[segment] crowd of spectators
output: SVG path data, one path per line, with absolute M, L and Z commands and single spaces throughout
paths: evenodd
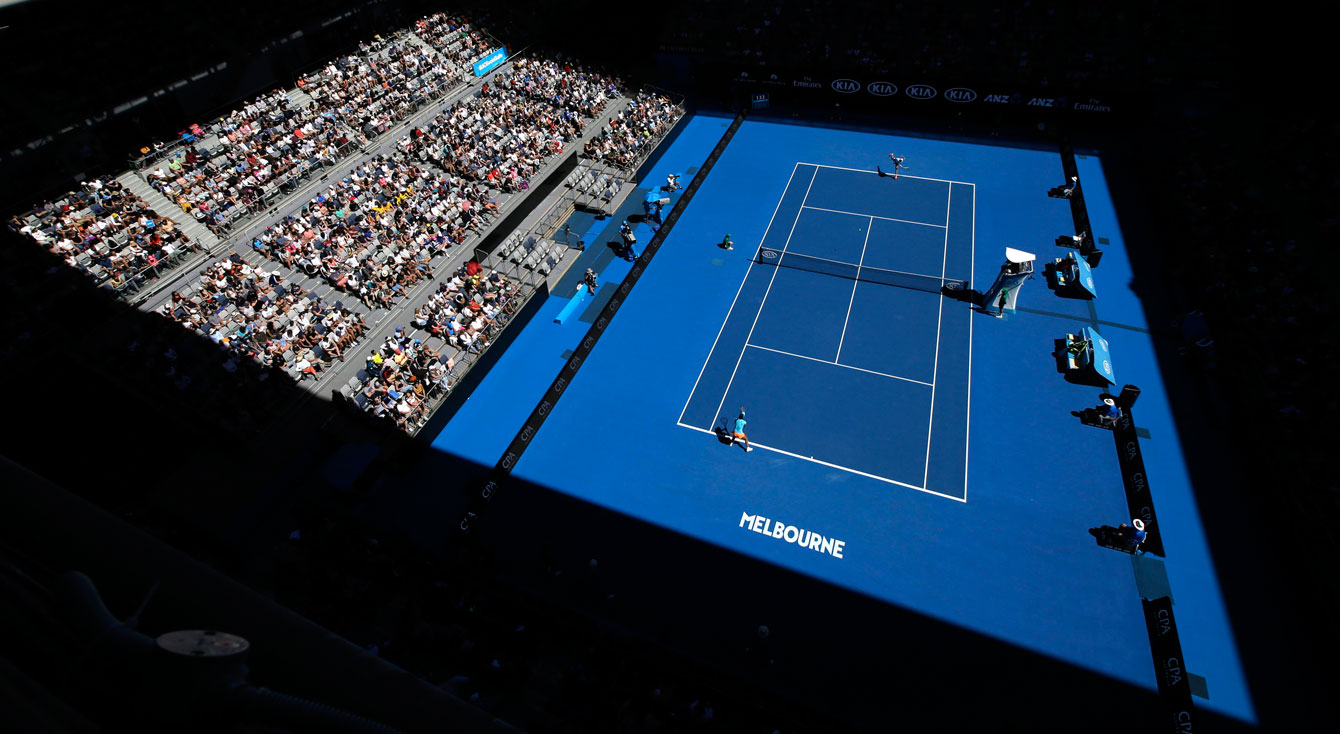
M 661 136 L 662 132 L 678 118 L 679 109 L 667 95 L 647 91 L 643 91 L 630 101 L 626 108 L 608 122 L 599 135 L 586 143 L 583 152 L 584 157 L 604 161 L 627 170 L 635 167 Z
M 287 95 L 281 90 L 274 90 L 221 119 L 209 132 L 195 126 L 186 133 L 192 146 L 147 171 L 146 179 L 152 186 L 218 235 L 230 228 L 240 218 L 264 208 L 267 199 L 281 186 L 291 186 L 311 171 L 335 163 L 354 149 L 347 129 L 338 124 L 332 111 L 320 112 L 312 104 L 298 111 L 286 105 Z M 212 149 L 202 144 L 205 137 L 215 138 Z
M 512 314 L 511 299 L 519 289 L 518 284 L 497 271 L 485 276 L 480 266 L 473 261 L 462 266 L 450 280 L 443 282 L 425 304 L 416 309 L 413 319 L 414 326 L 447 341 L 456 350 L 477 353 L 487 346 L 490 329 L 501 313 Z
M 364 138 L 372 139 L 387 131 L 392 124 L 413 114 L 425 102 L 463 83 L 465 77 L 459 60 L 441 55 L 410 41 L 410 34 L 399 34 L 384 48 L 334 59 L 319 72 L 300 78 L 297 85 L 315 100 L 318 109 L 327 110 L 348 129 L 361 132 Z
M 494 80 L 402 139 L 392 161 L 374 159 L 331 187 L 302 210 L 269 227 L 253 244 L 269 257 L 328 280 L 371 305 L 390 306 L 414 283 L 432 274 L 427 262 L 447 246 L 460 243 L 496 215 L 498 200 L 492 191 L 507 193 L 525 190 L 536 171 L 570 142 L 623 88 L 619 80 L 558 61 L 520 58 Z M 206 126 L 190 125 L 179 134 L 181 147 L 154 145 L 141 172 L 149 184 L 218 236 L 230 230 L 239 219 L 264 209 L 276 192 L 296 185 L 314 170 L 333 165 L 420 107 L 422 101 L 462 82 L 471 62 L 492 50 L 497 43 L 462 18 L 437 13 L 384 40 L 379 37 L 299 80 L 299 89 L 311 99 L 301 106 L 281 89 L 261 95 Z M 52 250 L 70 264 L 120 288 L 137 285 L 142 276 L 157 277 L 164 264 L 176 262 L 193 244 L 171 219 L 161 217 L 114 180 L 94 180 L 82 191 L 10 221 L 12 227 Z M 646 97 L 621 115 L 648 117 Z M 406 157 L 417 157 L 423 166 L 408 165 Z
M 487 274 L 477 262 L 464 263 L 449 279 L 443 280 L 427 302 L 416 308 L 409 327 L 399 327 L 368 355 L 361 378 L 354 379 L 346 396 L 361 410 L 392 421 L 399 429 L 411 432 L 420 428 L 431 414 L 433 399 L 448 392 L 454 383 L 457 358 L 467 362 L 488 347 L 493 336 L 513 315 L 520 299 L 521 284 L 497 271 Z
M 619 93 L 618 82 L 569 66 L 519 59 L 513 68 L 405 136 L 390 155 L 373 158 L 311 200 L 302 210 L 275 223 L 253 240 L 252 246 L 268 257 L 323 279 L 376 307 L 390 308 L 421 280 L 432 276 L 431 259 L 450 246 L 462 244 L 498 215 L 498 195 L 526 189 L 533 174 L 582 130 L 588 116 L 599 114 L 610 96 Z
M 432 262 L 449 248 L 480 234 L 499 215 L 500 197 L 528 189 L 533 176 L 580 135 L 584 127 L 624 92 L 621 80 L 567 62 L 519 57 L 486 84 L 403 137 L 391 151 L 363 162 L 300 207 L 252 237 L 249 246 L 262 256 L 355 297 L 370 309 L 395 307 L 417 285 L 434 277 Z M 460 19 L 438 13 L 387 39 L 379 38 L 301 78 L 297 94 L 274 90 L 247 102 L 208 125 L 191 125 L 180 133 L 178 146 L 153 145 L 139 172 L 151 186 L 218 235 L 271 203 L 277 188 L 296 185 L 310 171 L 331 166 L 420 107 L 423 100 L 461 82 L 472 61 L 496 48 L 496 42 Z M 230 378 L 263 382 L 279 374 L 316 380 L 346 355 L 367 327 L 362 317 L 340 304 L 330 305 L 273 269 L 253 265 L 235 251 L 174 290 L 159 312 L 211 342 L 222 355 L 196 355 Z M 376 349 L 356 393 L 368 410 L 411 432 L 428 416 L 429 397 L 449 389 L 457 358 L 467 364 L 486 347 L 518 301 L 519 285 L 498 273 L 481 275 L 474 264 L 443 282 L 416 311 L 409 328 L 423 337 L 418 343 L 392 338 Z M 160 217 L 114 180 L 98 180 L 79 192 L 11 221 L 11 226 L 79 267 L 120 286 L 142 271 L 176 262 L 192 244 L 171 219 Z M 615 127 L 642 132 L 659 128 L 664 117 L 657 98 L 645 94 L 618 117 Z M 190 371 L 178 357 L 190 350 L 154 344 L 179 391 L 191 385 Z M 447 355 L 426 346 L 429 339 Z
M 87 274 L 100 283 L 107 283 L 121 292 L 138 288 L 142 281 L 158 278 L 196 249 L 195 243 L 169 218 L 158 215 L 148 203 L 111 178 L 100 178 L 83 182 L 81 191 L 71 192 L 54 202 L 48 201 L 26 214 L 12 217 L 9 224 L 11 230 L 30 238 L 72 267 Z
M 390 153 L 366 160 L 293 213 L 264 228 L 249 244 L 259 254 L 354 296 L 370 308 L 392 308 L 422 281 L 434 278 L 431 262 L 451 246 L 463 244 L 498 216 L 500 196 L 526 190 L 540 167 L 560 153 L 623 92 L 623 81 L 567 60 L 517 58 L 488 83 L 404 136 Z M 170 147 L 156 142 L 140 162 L 140 173 L 151 186 L 217 235 L 269 205 L 279 187 L 294 186 L 315 169 L 334 165 L 444 91 L 463 82 L 472 61 L 494 50 L 499 44 L 463 19 L 439 13 L 385 39 L 380 37 L 300 78 L 296 94 L 277 89 L 254 98 L 207 125 L 190 124 Z M 282 372 L 298 380 L 315 379 L 346 354 L 367 327 L 362 317 L 339 304 L 332 306 L 273 270 L 254 266 L 235 252 L 200 271 L 198 280 L 176 288 L 159 312 L 222 349 L 222 358 L 205 357 L 229 375 L 264 379 Z M 427 391 L 447 391 L 457 356 L 468 362 L 484 349 L 519 301 L 520 285 L 498 273 L 482 274 L 473 262 L 445 281 L 416 310 L 409 328 L 424 340 L 403 340 L 404 328 L 368 357 L 368 381 L 357 390 L 370 412 L 388 416 L 407 431 L 427 417 Z M 121 287 L 147 271 L 154 275 L 196 247 L 171 219 L 160 216 L 115 180 L 94 180 L 79 191 L 10 221 L 12 226 L 78 268 Z M 601 156 L 626 162 L 637 156 L 676 113 L 666 97 L 643 92 L 613 119 L 600 141 Z M 172 345 L 160 350 L 170 377 L 184 391 L 192 378 L 176 364 L 180 350 Z M 438 340 L 447 357 L 423 343 Z
M 460 66 L 463 70 L 493 50 L 495 42 L 467 19 L 439 12 L 415 22 L 411 30 L 421 42 Z
M 156 319 L 162 325 L 147 323 L 144 316 L 121 318 L 106 338 L 107 348 L 98 354 L 97 369 L 124 375 L 142 396 L 151 396 L 170 405 L 175 418 L 199 431 L 221 426 L 229 430 L 255 431 L 280 414 L 291 402 L 293 382 L 259 359 L 248 359 L 235 352 L 200 338 L 198 330 L 170 328 L 172 323 Z M 159 447 L 166 445 L 166 439 L 158 437 Z
M 460 18 L 440 14 L 418 22 L 414 30 L 360 45 L 358 52 L 334 59 L 319 70 L 298 78 L 297 87 L 311 100 L 299 105 L 280 89 L 262 95 L 204 127 L 194 123 L 179 134 L 181 149 L 156 146 L 146 161 L 167 155 L 155 165 L 146 165 L 149 183 L 217 234 L 231 228 L 242 216 L 262 210 L 276 192 L 295 186 L 314 171 L 335 164 L 420 109 L 426 103 L 463 84 L 470 64 L 487 46 L 481 34 Z M 431 49 L 412 39 L 429 32 L 432 28 L 445 44 Z
M 336 163 L 353 149 L 348 131 L 338 124 L 330 111 L 319 113 L 311 105 L 295 111 L 284 103 L 288 96 L 278 89 L 227 116 L 213 126 L 214 134 L 195 126 L 188 134 L 194 143 L 207 136 L 216 139 L 211 148 L 201 145 L 184 150 L 146 172 L 146 178 L 153 187 L 215 233 L 226 232 L 240 218 L 264 209 L 265 203 L 280 186 L 291 186 L 313 170 Z
M 299 381 L 318 378 L 337 359 L 343 362 L 347 351 L 369 327 L 362 317 L 338 304 L 331 305 L 294 283 L 286 282 L 277 269 L 269 272 L 252 267 L 235 252 L 200 272 L 198 282 L 173 292 L 161 310 L 164 316 L 209 339 L 223 351 L 222 366 L 230 373 L 236 372 L 243 361 L 249 360 L 288 374 Z
M 621 94 L 624 85 L 620 79 L 570 63 L 552 59 L 526 57 L 517 59 L 509 73 L 500 76 L 496 85 L 513 90 L 530 100 L 549 104 L 566 119 L 599 116 L 609 98 Z M 548 126 L 551 130 L 558 123 L 550 122 Z
M 496 204 L 481 186 L 452 186 L 451 178 L 410 163 L 403 153 L 369 159 L 304 205 L 298 212 L 286 216 L 252 239 L 252 247 L 269 258 L 319 278 L 373 306 L 387 308 L 402 298 L 414 285 L 432 276 L 431 260 L 451 245 L 462 243 L 469 234 L 479 232 L 496 214 Z
M 451 388 L 451 371 L 455 366 L 454 360 L 443 355 L 419 339 L 410 339 L 403 327 L 399 327 L 366 359 L 364 371 L 368 377 L 353 398 L 355 404 L 376 417 L 390 420 L 402 431 L 411 432 L 423 426 L 431 413 L 431 400 Z
M 484 183 L 507 193 L 528 188 L 530 178 L 546 160 L 562 152 L 565 146 L 579 135 L 589 119 L 600 115 L 609 99 L 621 93 L 620 81 L 555 62 L 522 58 L 515 61 L 511 69 L 498 74 L 475 95 L 442 112 L 429 123 L 412 131 L 403 149 L 463 180 Z

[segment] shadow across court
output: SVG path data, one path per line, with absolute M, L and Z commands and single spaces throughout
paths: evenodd
M 1006 642 L 667 530 L 514 477 L 498 499 L 480 536 L 496 560 L 498 578 L 541 599 L 597 617 L 609 628 L 660 645 L 669 654 L 691 659 L 733 677 L 739 685 L 764 690 L 813 707 L 859 731 L 888 731 L 893 718 L 901 730 L 942 731 L 1152 731 L 1149 723 L 1163 719 L 1156 693 Z M 1196 715 L 1216 732 L 1249 731 L 1238 722 L 1201 709 Z M 598 560 L 600 579 L 594 586 L 573 584 L 564 577 L 593 563 Z M 1038 607 L 1035 622 L 1044 626 L 1064 601 L 1056 599 L 1057 608 Z M 768 627 L 766 638 L 759 638 L 759 625 Z M 758 535 L 758 543 L 782 542 Z M 555 576 L 553 567 L 569 571 Z

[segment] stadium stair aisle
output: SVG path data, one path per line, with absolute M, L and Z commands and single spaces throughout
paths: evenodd
M 287 96 L 289 103 L 288 108 L 298 110 L 312 104 L 315 100 L 301 88 L 297 88 L 288 91 Z
M 188 213 L 182 211 L 180 207 L 168 199 L 132 171 L 125 171 L 115 179 L 132 192 L 149 203 L 155 212 L 162 216 L 166 216 L 177 222 L 196 244 L 210 251 L 222 240 Z M 185 272 L 190 267 L 181 269 Z

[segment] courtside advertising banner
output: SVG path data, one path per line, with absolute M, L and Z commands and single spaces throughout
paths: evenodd
M 490 52 L 478 61 L 473 64 L 474 73 L 478 76 L 482 76 L 502 64 L 508 57 L 508 49 L 504 46 Z

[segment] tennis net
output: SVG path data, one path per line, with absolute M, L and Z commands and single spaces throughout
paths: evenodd
M 966 289 L 968 285 L 966 281 L 887 269 L 864 266 L 767 247 L 760 247 L 756 261 L 761 264 L 792 268 L 864 282 L 869 282 L 911 289 L 931 293 L 939 294 L 945 291 L 958 291 Z

